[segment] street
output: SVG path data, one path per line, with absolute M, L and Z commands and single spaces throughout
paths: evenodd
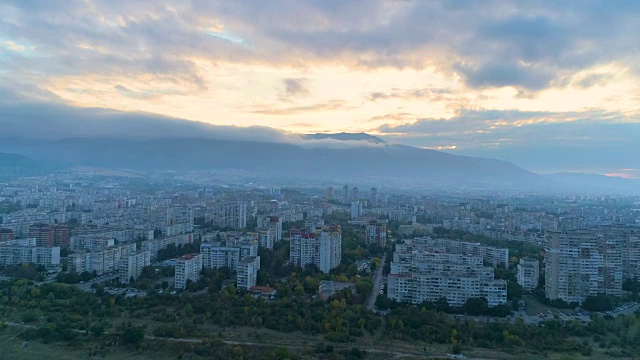
M 369 310 L 373 310 L 375 306 L 376 299 L 379 294 L 380 285 L 383 284 L 383 278 L 382 273 L 384 266 L 386 258 L 386 252 L 382 258 L 380 266 L 376 270 L 375 279 L 374 277 L 373 286 L 371 292 L 367 300 L 366 305 Z

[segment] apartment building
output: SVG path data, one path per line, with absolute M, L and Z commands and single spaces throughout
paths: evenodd
M 475 242 L 468 242 L 446 239 L 435 239 L 428 237 L 422 237 L 413 239 L 408 241 L 409 244 L 424 251 L 431 251 L 447 253 L 481 256 L 484 262 L 491 264 L 493 267 L 502 266 L 506 268 L 509 266 L 509 254 L 508 249 L 485 246 Z
M 9 229 L 1 228 L 0 229 L 0 241 L 2 241 L 13 240 L 15 237 L 15 235 L 13 231 Z
M 258 248 L 258 243 L 254 241 L 246 242 L 231 242 L 226 246 L 220 246 L 214 243 L 202 243 L 200 249 L 203 259 L 203 266 L 206 268 L 212 268 L 217 269 L 223 267 L 228 267 L 232 269 L 235 269 L 241 260 L 246 257 L 257 256 Z
M 27 263 L 32 263 L 44 266 L 48 269 L 56 268 L 60 263 L 60 247 L 50 247 L 32 246 L 32 242 L 26 245 L 19 243 L 10 244 L 0 246 L 0 266 L 17 265 Z M 13 240 L 15 243 L 17 240 Z
M 218 203 L 208 206 L 205 216 L 205 221 L 210 222 L 215 226 L 238 229 L 246 227 L 247 219 L 247 204 L 243 202 L 226 202 L 222 203 Z
M 120 261 L 119 270 L 119 276 L 120 282 L 125 283 L 129 283 L 132 279 L 137 280 L 140 276 L 144 267 L 150 265 L 150 251 L 143 251 L 138 253 L 126 255 L 121 257 Z
M 69 231 L 66 225 L 62 225 L 34 224 L 29 227 L 29 238 L 37 238 L 37 246 L 65 246 L 69 245 Z
M 341 261 L 341 242 L 342 238 L 340 226 L 333 225 L 316 228 L 313 232 L 306 229 L 292 229 L 290 236 L 291 241 L 290 252 L 290 257 L 292 264 L 303 268 L 310 264 L 316 265 L 320 271 L 327 273 L 339 265 Z
M 176 263 L 174 281 L 174 287 L 177 289 L 186 289 L 189 281 L 198 281 L 203 266 L 202 259 L 202 254 L 189 254 L 176 259 Z
M 258 216 L 258 229 L 270 229 L 274 237 L 274 242 L 282 240 L 282 219 L 277 216 L 268 215 L 266 216 Z
M 372 220 L 367 223 L 365 230 L 365 239 L 367 244 L 372 244 L 370 243 L 378 244 L 382 246 L 386 246 L 387 238 L 387 220 Z
M 353 201 L 351 204 L 351 217 L 352 219 L 356 219 L 364 215 L 363 203 L 360 201 Z
M 86 251 L 90 252 L 99 251 L 103 251 L 115 245 L 115 240 L 113 237 L 101 235 L 85 235 L 81 236 L 76 236 L 72 237 L 70 245 L 70 249 L 74 251 Z
M 539 261 L 536 259 L 521 258 L 517 266 L 517 281 L 519 285 L 521 285 L 523 289 L 527 291 L 531 291 L 535 289 L 538 285 L 539 279 Z
M 236 266 L 237 278 L 237 288 L 249 290 L 251 287 L 256 286 L 257 276 L 258 271 L 260 268 L 260 256 L 247 256 L 242 259 Z
M 260 229 L 258 235 L 259 233 L 259 247 L 268 249 L 273 250 L 274 243 L 275 237 L 270 229 Z
M 490 307 L 506 304 L 507 288 L 507 281 L 494 279 L 494 271 L 492 267 L 483 266 L 482 256 L 433 252 L 424 249 L 422 245 L 414 246 L 410 243 L 403 245 L 397 245 L 391 265 L 391 271 L 387 279 L 388 288 L 387 297 L 396 301 L 419 304 L 425 301 L 433 302 L 445 297 L 450 306 L 463 306 L 468 299 L 485 297 Z
M 102 251 L 88 252 L 83 252 L 71 254 L 67 257 L 67 263 L 69 271 L 82 272 L 96 272 L 97 274 L 110 273 L 119 270 L 120 261 L 122 257 L 137 253 L 136 252 L 136 243 L 117 246 L 115 246 Z
M 257 226 L 259 233 L 259 241 L 260 247 L 264 247 L 269 249 L 273 249 L 273 244 L 276 242 L 281 241 L 282 237 L 282 218 L 275 216 L 259 216 L 257 220 Z
M 551 300 L 560 299 L 570 303 L 582 303 L 587 296 L 594 296 L 600 294 L 618 296 L 622 295 L 622 285 L 624 270 L 624 261 L 627 244 L 624 237 L 610 236 L 604 231 L 575 230 L 575 231 L 554 232 L 549 235 L 548 244 L 545 250 L 545 296 Z

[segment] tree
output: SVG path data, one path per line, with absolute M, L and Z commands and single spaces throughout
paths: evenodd
M 486 314 L 489 309 L 487 299 L 483 297 L 478 298 L 468 298 L 463 307 L 464 312 L 470 315 L 479 315 Z
M 507 284 L 507 299 L 515 304 L 517 304 L 520 299 L 521 299 L 523 294 L 523 290 L 522 286 L 517 283 L 518 282 L 508 281 Z
M 140 345 L 144 339 L 145 334 L 143 329 L 145 328 L 141 327 L 130 326 L 125 328 L 120 337 L 120 338 L 124 344 L 129 345 L 136 346 L 136 347 Z
M 634 297 L 638 295 L 640 292 L 640 283 L 639 279 L 636 277 L 632 279 L 631 278 L 623 280 L 622 288 L 623 290 L 628 291 L 632 293 Z
M 581 307 L 589 311 L 605 311 L 610 310 L 614 308 L 615 304 L 612 298 L 608 296 L 604 295 L 599 295 L 595 296 L 587 296 Z
M 372 286 L 371 282 L 366 279 L 364 280 L 359 281 L 355 284 L 356 288 L 356 291 L 358 294 L 366 296 L 367 295 L 371 292 L 372 288 Z

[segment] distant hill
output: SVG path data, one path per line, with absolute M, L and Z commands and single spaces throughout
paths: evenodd
M 30 167 L 35 165 L 34 161 L 26 156 L 17 154 L 5 153 L 0 152 L 0 167 Z
M 385 141 L 377 137 L 364 133 L 350 133 L 342 132 L 340 133 L 325 133 L 309 134 L 303 135 L 303 138 L 310 140 L 323 140 L 330 139 L 344 141 L 364 141 L 373 143 L 378 144 L 385 144 Z
M 22 176 L 33 176 L 43 174 L 52 169 L 50 167 L 46 167 L 42 164 L 26 156 L 12 153 L 4 153 L 0 152 L 0 179 L 6 180 Z
M 57 141 L 20 141 L 13 149 L 38 159 L 53 162 L 60 162 L 68 166 L 92 166 L 110 168 L 123 168 L 147 171 L 159 170 L 224 169 L 238 169 L 317 179 L 374 178 L 394 178 L 409 184 L 439 184 L 445 186 L 473 186 L 510 189 L 548 188 L 551 181 L 504 161 L 453 155 L 448 153 L 405 146 L 384 144 L 380 146 L 355 146 L 342 148 L 322 147 L 306 147 L 301 144 L 192 138 L 169 138 L 150 140 L 135 140 L 108 138 L 76 138 Z M 0 150 L 9 145 L 10 141 L 0 141 Z
M 640 180 L 636 179 L 628 179 L 619 177 L 594 174 L 566 172 L 564 173 L 557 173 L 545 175 L 545 177 L 553 181 L 564 185 L 591 191 L 603 191 L 621 193 L 640 193 Z
M 233 169 L 272 174 L 285 178 L 290 177 L 333 180 L 348 179 L 352 183 L 375 181 L 401 187 L 477 187 L 499 189 L 547 190 L 552 187 L 553 181 L 525 170 L 511 163 L 497 160 L 454 155 L 442 152 L 386 143 L 377 137 L 362 133 L 312 134 L 300 136 L 265 127 L 216 126 L 206 123 L 172 118 L 146 113 L 131 113 L 105 109 L 79 108 L 58 104 L 45 103 L 23 108 L 0 107 L 0 127 L 3 131 L 0 136 L 0 151 L 25 155 L 39 161 L 60 164 L 68 168 L 77 166 L 148 171 L 158 170 Z

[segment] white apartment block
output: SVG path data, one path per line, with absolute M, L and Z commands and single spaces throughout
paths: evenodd
M 505 280 L 495 280 L 493 268 L 483 266 L 483 257 L 476 255 L 454 254 L 425 250 L 422 245 L 404 244 L 406 245 L 397 245 L 391 265 L 391 271 L 388 277 L 388 298 L 400 302 L 419 304 L 425 301 L 434 302 L 441 298 L 446 298 L 449 305 L 460 307 L 470 298 L 485 297 L 490 307 L 506 304 L 507 284 Z
M 70 242 L 70 249 L 73 251 L 86 251 L 90 252 L 103 251 L 115 245 L 115 241 L 114 237 L 101 235 L 87 235 L 77 236 L 71 237 Z
M 244 258 L 240 261 L 236 267 L 237 277 L 237 288 L 249 290 L 251 287 L 256 286 L 257 276 L 258 271 L 260 268 L 260 256 L 249 256 Z
M 365 234 L 365 239 L 367 244 L 373 243 L 378 244 L 382 246 L 386 246 L 387 236 L 387 220 L 373 220 L 366 223 Z
M 625 265 L 632 271 L 633 251 L 631 237 L 617 236 L 606 229 L 596 229 L 591 231 L 581 230 L 550 233 L 545 254 L 545 296 L 551 300 L 560 299 L 570 303 L 582 303 L 587 296 L 594 296 L 600 294 L 622 296 L 622 283 L 625 276 Z
M 32 263 L 44 266 L 49 269 L 57 267 L 60 263 L 60 247 L 49 247 L 25 246 L 17 244 L 15 245 L 8 245 L 0 246 L 0 266 L 15 265 L 26 263 Z
M 227 202 L 223 203 L 218 203 L 208 206 L 205 215 L 205 221 L 212 222 L 214 226 L 234 228 L 235 229 L 240 229 L 246 227 L 247 219 L 247 204 L 243 202 Z
M 351 203 L 351 218 L 354 219 L 358 218 L 363 215 L 364 215 L 363 207 L 363 203 L 359 201 L 355 201 Z
M 95 271 L 97 274 L 110 273 L 119 270 L 120 261 L 123 256 L 127 256 L 136 253 L 136 243 L 109 248 L 103 251 L 70 254 L 67 259 L 68 270 L 80 273 L 85 271 L 90 273 Z
M 268 215 L 264 216 L 257 216 L 257 229 L 266 229 L 271 230 L 272 236 L 274 236 L 274 242 L 281 241 L 282 237 L 282 219 L 277 216 Z
M 200 252 L 203 258 L 203 266 L 208 269 L 212 268 L 217 269 L 223 267 L 235 268 L 243 258 L 251 256 L 257 256 L 258 252 L 258 234 L 249 234 L 249 236 L 242 236 L 239 238 L 229 238 L 226 240 L 227 246 L 221 246 L 217 243 L 212 243 L 206 242 L 201 244 L 200 248 Z
M 274 216 L 258 216 L 257 221 L 259 243 L 260 247 L 268 248 L 269 249 L 273 249 L 274 243 L 280 241 L 282 238 L 282 221 L 280 217 Z
M 141 274 L 143 267 L 150 265 L 150 251 L 143 251 L 136 254 L 132 254 L 121 257 L 120 261 L 119 270 L 119 278 L 121 283 L 129 283 L 130 279 L 137 280 Z
M 33 247 L 37 246 L 37 239 L 35 238 L 25 238 L 23 239 L 15 239 L 2 241 L 0 242 L 0 246 L 16 246 L 29 247 Z
M 290 236 L 291 240 L 290 253 L 290 259 L 293 264 L 303 268 L 310 264 L 316 265 L 320 271 L 327 273 L 339 265 L 341 261 L 341 239 L 342 239 L 340 226 L 331 225 L 317 228 L 313 233 L 305 229 L 301 230 L 292 230 Z
M 517 266 L 517 280 L 518 284 L 522 286 L 523 289 L 527 291 L 531 291 L 535 289 L 538 285 L 539 279 L 539 261 L 536 259 L 531 259 L 521 258 Z
M 259 246 L 262 248 L 266 248 L 272 250 L 273 250 L 274 243 L 275 237 L 273 233 L 272 233 L 270 229 L 260 229 L 258 235 L 259 233 Z
M 202 254 L 189 254 L 176 259 L 175 275 L 174 280 L 174 287 L 177 289 L 186 289 L 187 287 L 188 281 L 198 281 L 200 273 L 203 267 L 202 258 Z
M 481 256 L 485 262 L 490 263 L 493 267 L 502 266 L 508 269 L 509 263 L 509 253 L 507 248 L 499 248 L 488 246 L 484 246 L 479 243 L 461 241 L 446 239 L 435 239 L 428 237 L 410 239 L 408 243 L 415 247 L 425 251 L 450 253 Z

